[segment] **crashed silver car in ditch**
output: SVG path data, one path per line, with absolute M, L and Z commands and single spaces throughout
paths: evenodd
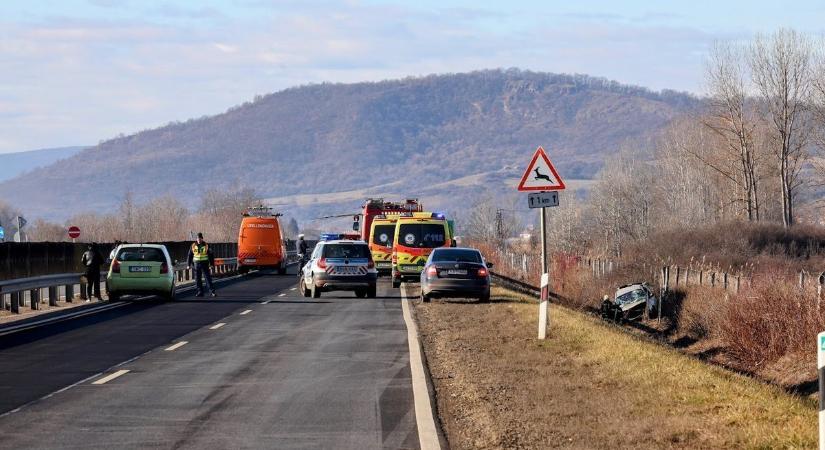
M 646 307 L 648 312 L 648 317 L 655 317 L 658 305 L 658 300 L 651 290 L 647 283 L 634 283 L 619 287 L 616 291 L 612 300 L 606 295 L 602 303 L 600 311 L 603 318 L 620 322 L 626 320 L 637 319 L 643 317 Z

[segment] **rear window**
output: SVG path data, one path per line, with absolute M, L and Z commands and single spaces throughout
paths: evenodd
M 249 239 L 258 244 L 269 245 L 276 243 L 280 243 L 280 231 L 278 225 L 275 221 L 261 222 L 257 222 L 247 221 L 242 224 L 241 238 L 245 240 Z
M 363 244 L 359 245 L 343 244 L 331 244 L 323 246 L 323 258 L 369 258 L 370 254 L 369 248 Z
M 411 223 L 399 225 L 398 244 L 409 247 L 426 248 L 434 248 L 444 246 L 446 241 L 446 228 L 444 224 L 432 224 Z
M 387 225 L 376 225 L 373 231 L 372 242 L 375 244 L 386 246 L 388 247 L 392 245 L 393 236 L 395 228 L 395 224 L 389 224 Z
M 480 254 L 481 253 L 475 250 L 459 249 L 446 249 L 434 251 L 432 258 L 434 262 L 460 262 L 481 263 L 482 259 Z
M 164 254 L 160 249 L 154 248 L 142 248 L 125 248 L 120 250 L 116 259 L 122 262 L 140 261 L 159 262 L 167 262 Z

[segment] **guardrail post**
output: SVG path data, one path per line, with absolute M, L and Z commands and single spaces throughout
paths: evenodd
M 22 294 L 23 292 L 17 291 L 10 294 L 10 309 L 11 313 L 16 314 L 20 313 L 19 307 L 20 309 L 20 305 Z
M 727 291 L 729 286 L 728 279 L 728 274 L 727 272 L 723 272 L 723 286 L 725 291 Z
M 69 303 L 72 303 L 74 299 L 74 284 L 68 284 L 64 286 L 64 289 L 65 301 Z
M 32 310 L 38 310 L 40 305 L 39 306 L 40 298 L 40 288 L 34 288 L 36 289 L 31 289 L 29 292 L 30 301 L 30 305 L 29 305 Z
M 50 307 L 57 306 L 58 304 L 58 287 L 56 286 L 49 286 L 48 289 L 48 299 L 49 305 Z
M 740 276 L 737 275 L 736 277 L 735 288 L 735 293 L 737 293 L 737 295 L 740 291 L 740 289 L 741 281 Z
M 803 291 L 804 287 L 806 276 L 804 270 L 799 272 L 799 289 Z

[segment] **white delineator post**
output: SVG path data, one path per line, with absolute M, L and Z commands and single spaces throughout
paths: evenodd
M 818 415 L 819 419 L 819 450 L 825 450 L 825 332 L 819 333 L 817 338 L 818 352 L 818 370 L 819 392 L 819 411 Z
M 545 339 L 548 326 L 549 318 L 548 304 L 549 296 L 549 273 L 543 273 L 541 279 L 541 289 L 539 309 L 538 339 Z
M 541 242 L 542 250 L 542 266 L 541 289 L 539 309 L 538 339 L 545 339 L 547 331 L 548 313 L 549 285 L 549 279 L 546 240 L 546 207 L 541 207 L 540 212 Z

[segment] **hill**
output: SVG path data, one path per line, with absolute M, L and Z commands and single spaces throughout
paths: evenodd
M 539 144 L 546 146 L 565 179 L 588 179 L 596 173 L 605 157 L 627 141 L 638 143 L 699 103 L 693 96 L 669 91 L 657 92 L 581 75 L 560 75 L 510 69 L 433 76 L 369 83 L 308 85 L 258 97 L 218 115 L 189 120 L 112 139 L 29 175 L 0 184 L 0 194 L 31 215 L 60 220 L 81 210 L 109 211 L 129 189 L 141 200 L 172 192 L 193 202 L 204 187 L 230 188 L 242 185 L 256 189 L 262 196 L 275 198 L 294 215 L 307 218 L 323 207 L 295 207 L 295 195 L 359 191 L 359 196 L 385 192 L 407 196 L 422 196 L 432 192 L 431 186 L 459 180 L 455 191 L 440 191 L 439 206 L 450 207 L 457 203 L 456 192 L 476 192 L 489 181 L 494 190 L 508 189 L 503 181 L 517 176 L 526 159 Z M 339 207 L 347 209 L 358 201 L 343 202 Z
M 22 174 L 27 171 L 48 165 L 65 158 L 71 157 L 85 148 L 84 146 L 74 146 L 68 147 L 52 148 L 0 154 L 0 181 L 8 180 Z

